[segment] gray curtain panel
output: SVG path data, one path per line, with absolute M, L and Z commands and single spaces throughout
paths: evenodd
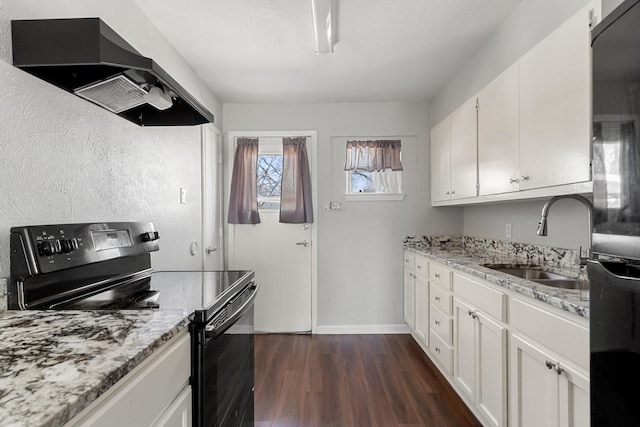
M 310 175 L 308 158 L 306 146 L 306 137 L 296 137 L 294 138 L 283 138 L 283 165 L 281 190 L 280 219 L 280 223 L 313 223 L 313 214 L 312 197 Z
M 258 138 L 238 138 L 237 142 L 231 182 L 228 219 L 228 223 L 233 224 L 255 224 L 260 223 L 260 217 L 258 212 L 257 193 L 257 169 L 258 147 Z
M 346 152 L 345 171 L 366 171 L 371 172 L 389 169 L 393 171 L 403 171 L 400 154 L 401 150 L 401 140 L 354 140 L 347 141 Z

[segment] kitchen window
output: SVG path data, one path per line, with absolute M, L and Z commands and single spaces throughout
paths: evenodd
M 346 142 L 346 156 L 345 163 L 346 187 L 345 196 L 348 201 L 392 200 L 403 200 L 402 186 L 401 140 L 351 140 Z
M 280 210 L 281 187 L 283 164 L 283 156 L 281 153 L 277 154 L 263 154 L 258 154 L 257 167 L 257 192 L 258 208 L 261 210 Z

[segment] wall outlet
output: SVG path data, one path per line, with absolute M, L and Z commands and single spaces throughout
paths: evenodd
M 506 238 L 512 238 L 512 224 L 506 224 L 506 234 L 505 232 Z
M 330 210 L 340 211 L 342 208 L 341 203 L 339 202 L 330 202 Z

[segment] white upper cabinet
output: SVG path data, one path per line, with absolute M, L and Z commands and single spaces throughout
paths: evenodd
M 594 7 L 593 3 L 572 17 L 522 57 L 520 62 L 520 190 L 560 185 L 590 180 L 591 113 L 590 12 Z
M 478 125 L 478 145 L 479 195 L 491 195 L 515 191 L 519 190 L 519 147 L 520 143 L 519 132 L 519 67 L 517 63 L 504 72 L 483 89 L 479 94 Z
M 478 159 L 477 154 L 477 101 L 475 97 L 466 102 L 451 115 L 451 199 L 459 199 L 477 196 L 477 163 Z
M 600 16 L 600 0 L 591 2 L 554 31 L 432 130 L 432 204 L 437 205 L 451 205 L 534 198 L 591 191 L 591 71 L 590 24 Z M 450 167 L 448 176 L 443 166 L 446 159 Z M 445 149 L 449 140 L 449 152 Z
M 431 129 L 431 186 L 432 202 L 438 202 L 473 197 L 477 196 L 477 120 L 476 97 L 464 104 L 445 119 Z
M 431 129 L 431 192 L 432 202 L 436 202 L 450 200 L 450 191 L 451 183 L 450 179 L 451 163 L 450 140 L 451 132 L 450 127 L 451 121 L 449 116 Z

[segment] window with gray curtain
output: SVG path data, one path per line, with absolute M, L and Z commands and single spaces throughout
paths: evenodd
M 313 223 L 313 214 L 312 197 L 310 175 L 308 158 L 306 146 L 306 137 L 287 137 L 283 139 L 283 162 L 281 191 L 280 218 L 280 223 Z
M 366 171 L 370 172 L 390 169 L 393 171 L 403 171 L 400 154 L 401 150 L 401 140 L 352 140 L 347 142 L 346 151 L 345 171 Z
M 257 178 L 258 138 L 238 138 L 237 140 L 231 182 L 229 206 L 228 218 L 228 222 L 232 224 L 255 224 L 260 223 L 260 217 L 258 212 L 257 193 Z
M 347 194 L 402 194 L 402 172 L 403 168 L 401 160 L 401 140 L 348 140 L 346 146 L 346 152 L 345 167 L 347 183 Z

